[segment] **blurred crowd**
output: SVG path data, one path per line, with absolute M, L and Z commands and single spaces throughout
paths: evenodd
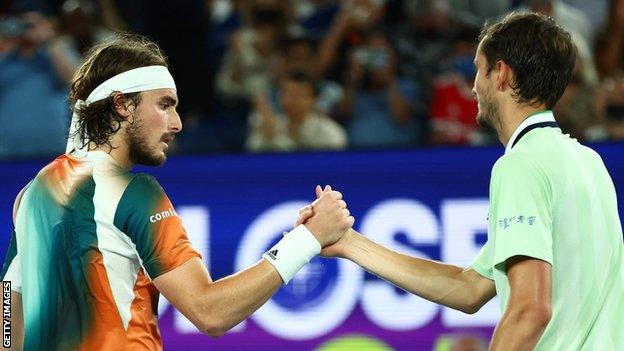
M 572 34 L 580 52 L 571 82 L 554 111 L 563 130 L 581 141 L 624 140 L 624 0 L 187 0 L 178 2 L 162 0 L 0 0 L 0 159 L 47 157 L 63 152 L 71 112 L 67 102 L 68 83 L 89 47 L 120 31 L 139 33 L 157 42 L 166 52 L 177 85 L 184 131 L 176 140 L 175 153 L 240 152 L 405 148 L 445 145 L 484 145 L 498 142 L 493 132 L 480 128 L 474 120 L 478 107 L 471 91 L 475 72 L 473 61 L 480 29 L 488 19 L 496 19 L 511 11 L 534 11 L 548 14 Z

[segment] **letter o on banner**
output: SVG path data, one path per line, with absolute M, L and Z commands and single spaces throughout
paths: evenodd
M 328 292 L 321 303 L 302 310 L 288 310 L 271 299 L 252 316 L 253 320 L 270 333 L 285 339 L 294 340 L 305 340 L 314 338 L 324 335 L 343 323 L 353 310 L 358 300 L 364 275 L 364 271 L 352 263 L 346 260 L 338 260 L 338 275 L 332 291 Z M 292 201 L 276 205 L 262 213 L 248 228 L 241 241 L 236 258 L 235 269 L 239 271 L 246 268 L 255 263 L 276 237 L 286 228 L 292 228 L 300 208 L 307 206 L 308 202 Z

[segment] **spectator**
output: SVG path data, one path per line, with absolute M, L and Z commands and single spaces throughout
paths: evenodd
M 609 20 L 607 29 L 600 38 L 598 43 L 597 58 L 598 67 L 602 77 L 608 77 L 614 74 L 619 70 L 624 70 L 624 0 L 612 0 L 611 7 L 609 13 Z
M 606 81 L 606 95 L 605 114 L 607 118 L 607 129 L 609 132 L 609 140 L 619 141 L 624 140 L 624 72 L 620 72 L 619 75 L 614 76 L 612 81 Z
M 88 50 L 93 45 L 104 41 L 111 36 L 112 32 L 97 23 L 97 15 L 95 6 L 92 2 L 84 0 L 66 0 L 61 7 L 61 25 L 64 32 L 52 42 L 52 47 L 58 50 L 62 50 L 70 62 L 71 74 L 75 71 L 82 60 L 83 56 Z
M 499 17 L 509 11 L 512 1 L 508 0 L 448 0 L 452 18 L 457 22 L 463 25 L 473 27 L 481 27 L 487 20 Z
M 270 86 L 270 73 L 276 59 L 277 44 L 285 36 L 288 25 L 288 13 L 286 3 L 276 0 L 252 0 L 244 9 L 248 24 L 233 35 L 228 51 L 225 55 L 222 66 L 217 75 L 217 88 L 221 95 L 227 98 L 249 99 L 260 92 L 265 92 Z
M 383 32 L 376 30 L 367 35 L 363 44 L 353 48 L 349 58 L 349 66 L 347 70 L 345 93 L 339 108 L 339 115 L 346 123 L 350 145 L 356 148 L 386 147 L 397 146 L 415 146 L 421 141 L 415 118 L 415 109 L 413 104 L 416 100 L 416 87 L 411 81 L 399 76 L 396 71 L 396 55 L 387 37 Z
M 317 91 L 314 80 L 310 75 L 303 72 L 291 72 L 286 74 L 281 81 L 280 100 L 283 115 L 276 115 L 267 100 L 260 98 L 256 103 L 257 112 L 251 120 L 251 132 L 247 141 L 247 149 L 254 152 L 263 151 L 325 150 L 337 150 L 344 149 L 347 143 L 345 133 L 341 126 L 324 114 L 314 111 L 314 106 L 317 96 Z
M 315 55 L 316 51 L 315 45 L 310 38 L 303 36 L 291 36 L 284 41 L 281 52 L 278 56 L 272 78 L 273 82 L 270 94 L 272 106 L 279 111 L 279 105 L 277 97 L 279 89 L 275 86 L 288 72 L 299 71 L 305 72 L 315 78 L 318 82 L 319 93 L 316 100 L 315 109 L 320 112 L 329 115 L 334 113 L 343 95 L 343 89 L 338 83 L 319 77 L 318 70 L 318 62 Z
M 590 80 L 594 83 L 597 83 L 598 79 L 594 58 L 593 47 L 594 49 L 595 32 L 585 14 L 579 10 L 559 0 L 524 0 L 525 7 L 521 7 L 521 10 L 528 10 L 541 13 L 545 15 L 553 17 L 557 23 L 572 34 L 572 38 L 578 49 L 578 55 L 582 61 L 583 73 Z
M 432 131 L 429 137 L 429 143 L 435 145 L 460 145 L 481 144 L 485 143 L 484 135 L 475 118 L 478 112 L 477 103 L 472 91 L 476 70 L 473 62 L 476 49 L 476 39 L 479 30 L 466 28 L 459 36 L 454 46 L 453 69 L 436 78 L 432 85 L 431 102 L 429 108 L 429 113 Z
M 583 12 L 589 21 L 592 28 L 594 28 L 596 32 L 604 30 L 608 17 L 609 5 L 614 2 L 610 0 L 562 0 L 562 1 L 575 8 Z
M 603 117 L 599 122 L 587 130 L 586 134 L 589 140 L 598 141 L 603 140 L 620 141 L 624 140 L 624 72 L 620 72 L 606 79 L 603 83 L 597 99 L 598 103 L 598 117 Z
M 181 98 L 177 107 L 181 117 L 188 127 L 201 120 L 211 101 L 213 80 L 208 69 L 207 48 L 209 33 L 208 16 L 204 0 L 171 1 L 167 0 L 134 0 L 132 1 L 118 1 L 120 12 L 131 15 L 126 20 L 131 30 L 137 32 L 150 38 L 156 42 L 167 56 L 171 73 L 176 79 L 177 92 Z M 133 7 L 131 12 L 122 11 L 122 6 Z
M 385 10 L 385 8 L 379 0 L 352 0 L 342 2 L 340 9 L 333 22 L 327 34 L 322 40 L 319 47 L 318 60 L 318 71 L 319 75 L 338 81 L 348 62 L 342 59 L 348 55 L 347 54 L 351 47 L 356 46 L 361 44 L 363 40 L 363 33 L 367 32 L 381 24 Z
M 601 136 L 596 133 L 595 125 L 602 125 L 604 118 L 603 114 L 598 107 L 597 100 L 599 97 L 599 85 L 590 77 L 586 73 L 583 62 L 578 56 L 569 84 L 554 109 L 557 116 L 557 121 L 564 132 L 569 134 L 573 137 L 582 140 L 594 140 L 603 139 L 607 136 Z M 593 130 L 592 134 L 588 134 L 587 130 Z
M 332 20 L 340 8 L 339 1 L 333 0 L 300 0 L 298 1 L 294 1 L 294 11 L 297 18 L 297 21 L 310 36 L 317 39 L 324 35 L 331 26 Z
M 595 30 L 591 25 L 586 15 L 578 9 L 559 0 L 523 0 L 523 6 L 519 8 L 522 11 L 531 11 L 541 13 L 554 18 L 557 23 L 572 34 L 576 41 L 582 41 L 591 49 L 595 38 Z
M 55 50 L 49 44 L 57 34 L 53 22 L 39 13 L 27 12 L 20 16 L 3 19 L 0 25 L 3 31 L 2 36 L 6 42 L 6 51 L 0 55 L 0 158 L 38 157 L 55 155 L 64 151 L 69 122 L 69 110 L 65 99 L 67 86 L 73 72 L 73 67 L 71 61 L 62 50 Z

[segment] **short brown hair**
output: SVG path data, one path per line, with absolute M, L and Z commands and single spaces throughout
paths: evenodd
M 479 38 L 481 51 L 487 60 L 487 75 L 494 68 L 497 61 L 501 60 L 511 67 L 514 73 L 514 81 L 511 87 L 514 92 L 514 97 L 519 103 L 538 104 L 545 104 L 547 108 L 552 109 L 563 93 L 570 79 L 576 61 L 577 49 L 569 33 L 555 23 L 551 17 L 535 13 L 511 13 L 497 23 L 486 23 L 482 30 Z
M 301 84 L 304 84 L 309 86 L 314 96 L 317 97 L 319 94 L 319 87 L 316 79 L 310 74 L 302 70 L 290 70 L 292 71 L 287 71 L 282 79 L 283 82 L 293 82 Z
M 95 46 L 89 50 L 83 63 L 74 74 L 71 85 L 69 96 L 70 102 L 74 105 L 77 100 L 86 100 L 89 95 L 95 88 L 108 79 L 116 75 L 129 70 L 145 66 L 160 65 L 167 66 L 167 61 L 164 55 L 156 44 L 144 37 L 130 34 L 118 34 L 109 41 Z M 78 117 L 79 126 L 76 133 L 84 140 L 88 139 L 98 146 L 110 143 L 110 137 L 120 129 L 123 119 L 116 113 L 112 94 L 108 98 L 92 103 L 88 106 L 83 106 L 75 111 Z M 124 95 L 136 105 L 140 103 L 141 93 L 130 93 Z

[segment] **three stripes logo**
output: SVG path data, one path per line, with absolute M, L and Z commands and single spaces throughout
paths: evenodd
M 269 257 L 270 257 L 274 260 L 276 260 L 276 257 L 278 253 L 278 250 L 276 249 L 272 250 L 271 250 L 267 253 Z

